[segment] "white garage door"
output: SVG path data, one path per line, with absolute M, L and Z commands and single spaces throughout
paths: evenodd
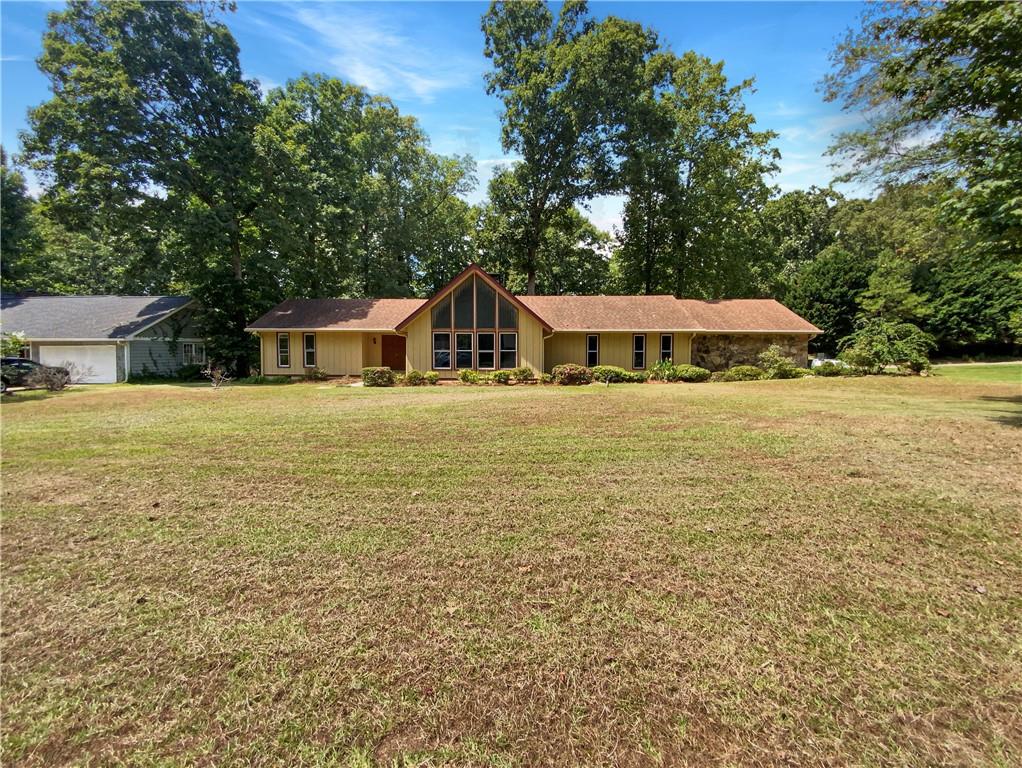
M 82 379 L 82 383 L 116 383 L 117 363 L 116 359 L 117 347 L 112 345 L 57 346 L 53 345 L 41 345 L 39 349 L 39 362 L 45 365 L 60 366 L 70 362 L 81 372 L 88 372 L 89 375 Z

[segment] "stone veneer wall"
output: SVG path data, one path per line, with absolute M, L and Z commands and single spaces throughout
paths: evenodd
M 808 367 L 808 335 L 770 335 L 766 334 L 734 335 L 725 334 L 713 335 L 697 334 L 692 343 L 692 364 L 714 371 L 725 370 L 736 365 L 757 365 L 759 354 L 772 344 L 778 345 L 786 355 L 794 360 L 796 364 L 802 367 Z

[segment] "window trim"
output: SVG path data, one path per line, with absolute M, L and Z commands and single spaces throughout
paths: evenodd
M 499 361 L 498 355 L 496 331 L 486 331 L 476 332 L 476 356 L 475 361 L 477 370 L 497 370 L 497 365 Z M 489 367 L 482 366 L 479 362 L 479 355 L 482 351 L 478 338 L 481 336 L 489 336 L 493 338 L 493 344 L 491 349 L 484 352 L 493 355 L 493 365 Z
M 498 333 L 497 346 L 497 358 L 495 362 L 498 366 L 500 370 L 511 370 L 518 367 L 519 356 L 518 343 L 518 335 L 517 331 L 502 331 Z M 501 358 L 505 351 L 509 352 L 514 351 L 514 364 L 509 366 L 505 366 Z M 503 346 L 502 341 L 504 336 L 514 336 L 514 348 L 505 350 Z
M 453 355 L 454 354 L 453 364 L 455 370 L 470 370 L 474 368 L 475 358 L 475 346 L 474 333 L 470 331 L 455 331 Z M 470 363 L 466 366 L 461 366 L 458 362 L 458 355 L 459 351 L 463 352 L 468 351 Z M 469 339 L 469 346 L 467 350 L 459 350 L 458 345 L 458 337 L 466 335 Z
M 277 333 L 277 368 L 288 369 L 291 367 L 290 362 L 291 357 L 290 342 L 290 333 Z M 282 339 L 287 341 L 285 353 L 284 354 L 287 358 L 287 364 L 281 363 L 282 354 L 281 345 L 281 341 Z
M 646 334 L 633 334 L 632 357 L 632 370 L 644 370 L 647 356 L 647 343 Z M 643 339 L 641 354 L 642 354 L 642 366 L 635 366 L 636 355 L 639 351 L 636 346 L 636 340 L 640 338 Z
M 303 367 L 308 368 L 315 368 L 317 365 L 318 354 L 316 333 L 303 333 L 302 345 L 303 363 Z M 308 347 L 308 341 L 311 336 L 313 343 L 311 351 L 313 359 L 311 365 L 308 360 L 308 355 L 310 351 Z
M 454 363 L 453 356 L 454 351 L 452 347 L 451 331 L 443 330 L 445 331 L 433 331 L 431 340 L 432 346 L 432 355 L 431 362 L 433 370 L 452 370 L 452 364 Z M 438 350 L 436 346 L 436 340 L 438 336 L 446 336 L 448 341 L 448 345 L 446 350 L 439 350 L 448 352 L 449 358 L 449 364 L 446 366 L 436 366 L 436 354 Z
M 586 367 L 593 367 L 599 365 L 600 353 L 600 338 L 599 334 L 586 334 Z M 595 350 L 591 350 L 589 345 L 590 339 L 595 339 L 596 343 Z M 595 358 L 596 362 L 590 362 L 590 354 L 595 354 Z
M 205 342 L 182 342 L 182 347 L 181 352 L 182 360 L 185 365 L 190 365 L 195 364 L 202 365 L 207 362 L 206 357 Z M 196 360 L 196 350 L 201 350 L 201 354 Z M 192 352 L 187 351 L 190 347 Z
M 669 339 L 668 349 L 667 347 L 668 357 L 665 359 L 673 363 L 673 334 L 660 334 L 660 349 L 659 353 L 661 363 L 665 360 L 664 355 L 665 351 L 664 344 L 664 339 Z

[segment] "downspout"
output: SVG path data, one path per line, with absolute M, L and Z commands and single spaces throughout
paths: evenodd
M 549 339 L 555 334 L 552 328 L 550 334 L 542 336 L 543 344 L 543 354 L 544 358 L 543 363 L 543 373 L 546 373 L 546 346 L 545 342 Z
M 130 342 L 126 341 L 124 344 L 124 363 L 125 367 L 124 382 L 128 382 L 130 375 Z

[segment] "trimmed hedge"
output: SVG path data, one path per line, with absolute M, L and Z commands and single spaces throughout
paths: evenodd
M 584 366 L 573 364 L 565 364 L 556 366 L 552 369 L 552 373 L 555 383 L 562 385 L 583 385 L 591 383 L 593 379 L 593 375 L 591 370 Z
M 591 368 L 592 377 L 596 381 L 603 383 L 616 383 L 626 381 L 629 372 L 622 368 L 616 366 L 606 365 L 598 365 Z
M 514 369 L 511 371 L 511 375 L 514 380 L 518 382 L 529 382 L 535 379 L 534 371 L 529 366 L 523 366 Z
M 497 384 L 506 385 L 511 384 L 512 372 L 508 370 L 498 370 L 490 374 L 490 380 Z
M 434 386 L 438 385 L 440 378 L 440 374 L 435 371 L 429 371 L 424 374 L 424 379 L 426 384 L 430 386 Z
M 463 369 L 459 371 L 458 376 L 459 380 L 464 384 L 474 385 L 480 383 L 481 377 L 478 372 L 470 369 Z
M 849 366 L 829 361 L 827 361 L 810 370 L 814 376 L 829 377 L 846 376 L 854 374 L 853 369 Z
M 404 374 L 403 381 L 404 385 L 409 386 L 422 386 L 426 384 L 425 374 L 415 369 L 410 369 Z
M 683 364 L 675 366 L 675 372 L 677 380 L 688 383 L 704 382 L 710 379 L 711 373 L 709 370 L 693 365 Z
M 757 366 L 745 365 L 741 365 L 730 368 L 726 371 L 722 372 L 718 380 L 728 382 L 761 380 L 767 377 L 767 373 Z
M 388 367 L 366 367 L 362 369 L 362 380 L 365 387 L 387 387 L 394 386 L 395 382 L 395 375 L 392 369 Z

